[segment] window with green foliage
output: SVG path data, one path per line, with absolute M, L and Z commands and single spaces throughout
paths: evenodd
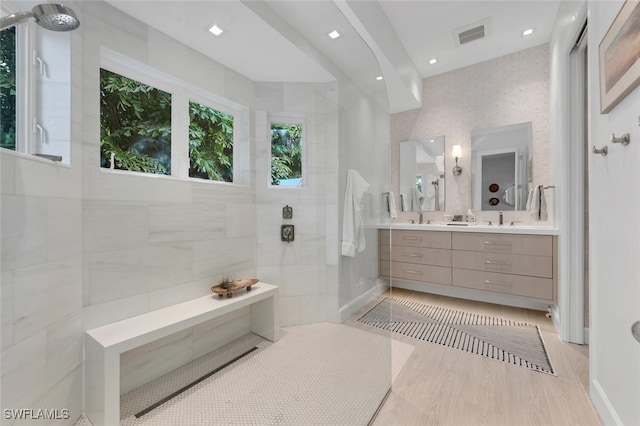
M 271 122 L 271 185 L 280 186 L 302 186 L 302 125 L 277 122 Z
M 199 103 L 190 101 L 189 106 L 190 119 L 189 132 L 189 157 L 190 163 L 189 176 L 197 178 L 228 182 L 233 182 L 233 145 L 234 117 Z
M 113 167 L 117 169 L 140 172 L 171 175 L 171 94 L 134 80 L 101 68 L 100 73 L 100 85 L 101 103 L 100 118 L 101 128 L 100 149 L 101 155 L 100 159 L 101 167 L 111 168 L 113 159 Z
M 12 150 L 16 150 L 16 129 L 17 125 L 16 106 L 16 95 L 17 91 L 16 86 L 16 27 L 11 27 L 0 32 L 0 120 L 0 147 Z

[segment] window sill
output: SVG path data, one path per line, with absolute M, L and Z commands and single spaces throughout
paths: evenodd
M 108 175 L 115 175 L 141 177 L 155 179 L 178 181 L 193 183 L 200 183 L 208 185 L 210 184 L 228 186 L 243 188 L 248 188 L 251 186 L 228 182 L 209 180 L 197 178 L 185 177 L 181 177 L 169 175 L 140 172 L 100 167 L 99 169 L 101 173 Z
M 66 168 L 70 169 L 71 165 L 66 163 L 54 161 L 46 158 L 39 157 L 33 154 L 28 154 L 4 148 L 0 148 L 0 154 L 7 155 L 28 160 L 45 164 L 53 165 L 53 166 Z

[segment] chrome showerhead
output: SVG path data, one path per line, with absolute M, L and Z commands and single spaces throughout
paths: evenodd
M 34 18 L 37 24 L 46 29 L 54 31 L 70 31 L 76 29 L 80 23 L 77 17 L 72 9 L 61 4 L 54 4 L 46 3 L 35 6 L 31 12 L 21 12 L 5 17 L 0 20 L 0 30 L 23 22 L 30 18 Z

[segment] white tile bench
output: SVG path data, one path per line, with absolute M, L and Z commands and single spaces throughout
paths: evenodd
M 118 425 L 120 421 L 120 355 L 125 352 L 244 307 L 250 306 L 251 324 L 251 331 L 273 342 L 279 338 L 278 319 L 278 287 L 258 281 L 249 291 L 235 292 L 231 298 L 220 298 L 214 294 L 205 296 L 85 331 L 85 411 L 94 426 L 111 426 Z

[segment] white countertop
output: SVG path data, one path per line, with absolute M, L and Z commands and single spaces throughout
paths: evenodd
M 521 225 L 498 225 L 494 224 L 490 225 L 483 223 L 468 223 L 464 222 L 420 224 L 414 224 L 406 222 L 393 222 L 389 224 L 381 224 L 376 227 L 379 229 L 405 230 L 420 230 L 441 231 L 464 232 L 494 233 L 517 234 L 544 235 L 559 235 L 559 229 L 551 226 Z

